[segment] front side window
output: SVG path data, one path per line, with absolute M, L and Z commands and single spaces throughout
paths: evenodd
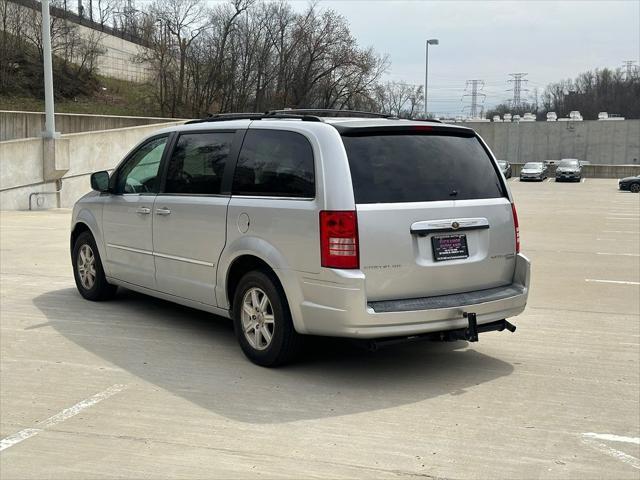
M 196 133 L 182 134 L 179 138 L 168 165 L 167 176 L 164 192 L 176 194 L 219 194 L 221 190 L 222 178 L 235 133 L 231 132 L 206 132 L 204 133 Z
M 118 172 L 115 191 L 117 193 L 134 194 L 157 193 L 158 189 L 157 183 L 159 167 L 167 140 L 167 136 L 152 139 L 137 149 Z
M 311 144 L 303 135 L 294 132 L 275 130 L 249 130 L 246 134 L 235 172 L 232 190 L 234 194 L 244 195 L 313 198 L 315 194 L 315 182 L 313 154 Z

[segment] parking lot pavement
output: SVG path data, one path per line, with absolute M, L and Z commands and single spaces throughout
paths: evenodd
M 616 191 L 616 180 L 589 179 L 584 183 L 511 183 L 520 219 L 523 250 L 532 260 L 532 289 L 528 309 L 516 319 L 517 333 L 482 333 L 479 343 L 423 343 L 397 346 L 369 354 L 343 341 L 316 338 L 300 363 L 278 369 L 262 369 L 247 362 L 236 344 L 229 321 L 122 290 L 113 302 L 92 303 L 82 300 L 74 288 L 68 252 L 69 211 L 1 213 L 0 423 L 0 476 L 4 478 L 308 478 L 312 477 L 557 478 L 638 478 L 640 474 L 640 345 L 640 196 Z

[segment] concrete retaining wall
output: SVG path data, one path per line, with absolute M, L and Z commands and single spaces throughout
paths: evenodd
M 45 181 L 44 140 L 40 138 L 23 139 L 0 142 L 0 210 L 25 210 L 29 208 L 29 198 L 32 193 L 32 208 L 39 209 L 61 207 L 72 207 L 76 200 L 90 190 L 89 177 L 91 173 L 100 170 L 111 170 L 116 166 L 129 150 L 145 137 L 163 127 L 181 124 L 182 120 L 164 123 L 99 131 L 67 134 L 63 135 L 56 142 L 56 155 L 65 155 L 64 159 L 56 159 L 57 164 L 64 165 L 65 170 L 60 171 L 61 178 L 54 181 Z M 584 167 L 584 175 L 590 177 L 620 178 L 621 177 L 640 174 L 640 165 L 590 165 Z M 513 175 L 518 176 L 522 164 L 515 163 L 513 167 Z
M 44 140 L 37 138 L 0 142 L 0 210 L 25 210 L 29 208 L 29 195 L 38 192 L 58 192 L 60 193 L 37 195 L 32 198 L 32 208 L 72 207 L 75 201 L 90 190 L 89 175 L 95 171 L 113 169 L 132 147 L 144 138 L 161 128 L 184 123 L 180 121 L 166 123 L 92 132 L 68 134 L 62 136 L 57 142 L 66 143 L 65 148 L 60 150 L 69 154 L 69 168 L 59 181 L 45 182 L 43 156 Z
M 141 56 L 148 52 L 147 48 L 124 38 L 110 34 L 107 30 L 85 19 L 80 22 L 78 17 L 68 12 L 64 14 L 60 9 L 53 7 L 50 12 L 52 17 L 63 18 L 69 27 L 77 29 L 79 36 L 89 42 L 98 44 L 103 51 L 96 59 L 98 71 L 101 75 L 130 81 L 141 82 L 152 80 L 153 76 L 152 70 L 148 64 L 140 60 Z M 41 23 L 41 7 L 39 2 L 28 0 L 19 1 L 15 0 L 8 5 L 13 15 L 21 19 L 23 30 L 37 28 Z M 80 58 L 73 58 L 72 62 L 80 63 Z M 33 35 L 35 31 L 28 32 Z M 55 37 L 53 40 L 55 49 Z
M 595 164 L 624 165 L 640 165 L 640 120 L 608 121 L 593 121 L 576 122 L 556 122 L 478 123 L 470 122 L 463 125 L 474 129 L 485 139 L 497 157 L 515 163 L 525 163 L 531 161 L 556 160 L 564 158 L 575 158 Z
M 177 120 L 168 118 L 100 115 L 57 113 L 55 117 L 57 131 L 63 134 L 103 130 L 153 124 Z M 40 137 L 44 128 L 45 114 L 41 112 L 9 111 L 0 111 L 0 141 L 27 138 Z

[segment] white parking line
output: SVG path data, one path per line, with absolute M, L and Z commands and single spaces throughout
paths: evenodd
M 615 256 L 625 256 L 636 257 L 640 257 L 640 254 L 630 253 L 618 253 L 600 252 L 596 252 L 596 255 Z
M 581 181 L 581 183 L 585 183 L 586 179 L 587 178 L 582 178 Z
M 640 445 L 640 438 L 636 437 L 621 436 L 610 434 L 600 434 L 591 432 L 587 432 L 582 434 L 583 436 L 596 439 L 609 441 L 629 443 Z
M 126 385 L 116 384 L 106 390 L 84 400 L 48 418 L 39 424 L 37 428 L 27 428 L 5 438 L 0 441 L 0 452 L 23 441 L 40 433 L 45 429 L 68 419 L 78 414 L 82 411 L 118 393 L 126 388 Z
M 630 234 L 634 234 L 638 232 L 630 231 L 620 231 L 616 230 L 616 231 L 607 230 L 603 230 L 603 233 L 615 233 Z
M 610 280 L 590 279 L 585 279 L 586 282 L 601 283 L 619 284 L 626 285 L 640 285 L 640 282 L 626 281 Z
M 582 440 L 583 443 L 605 454 L 624 462 L 637 469 L 640 469 L 640 460 L 632 456 L 611 447 L 601 442 L 600 440 L 618 442 L 623 442 L 627 443 L 640 444 L 639 439 L 634 437 L 625 437 L 614 435 L 606 434 L 584 433 Z

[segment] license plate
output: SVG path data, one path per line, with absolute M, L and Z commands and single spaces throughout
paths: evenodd
M 456 235 L 436 236 L 432 237 L 431 239 L 433 251 L 435 261 L 441 261 L 457 259 L 463 259 L 469 257 L 466 235 L 462 234 L 454 234 Z

